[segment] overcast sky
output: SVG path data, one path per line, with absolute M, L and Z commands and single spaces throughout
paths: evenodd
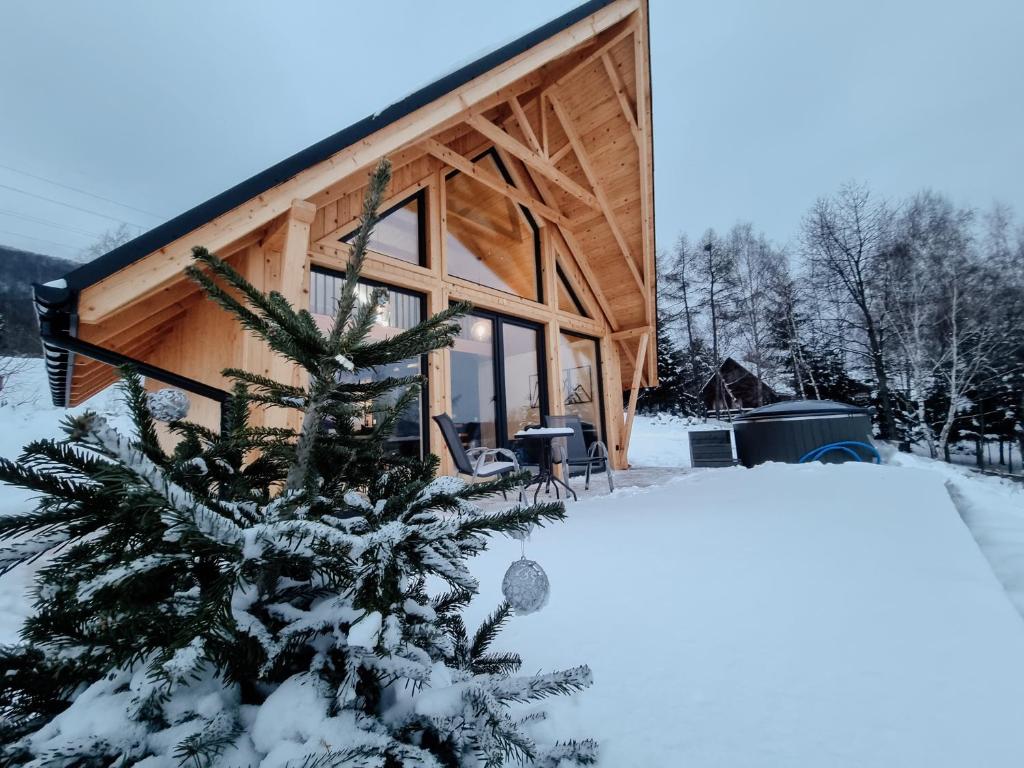
M 316 2 L 312 0 L 142 2 L 118 0 L 61 3 L 0 0 L 0 243 L 70 257 L 119 220 L 147 229 L 388 104 L 453 67 L 576 6 L 572 0 Z M 669 248 L 677 235 L 749 220 L 782 245 L 790 241 L 812 200 L 852 178 L 869 183 L 886 197 L 900 197 L 927 186 L 945 191 L 962 204 L 985 207 L 1000 199 L 1024 214 L 1024 3 L 1017 0 L 860 0 L 840 3 L 817 0 L 651 0 L 658 248 Z M 131 206 L 124 207 L 72 190 L 67 186 Z

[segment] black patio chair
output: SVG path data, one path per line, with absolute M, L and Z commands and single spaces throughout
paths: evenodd
M 432 417 L 440 429 L 458 473 L 470 476 L 473 483 L 480 479 L 487 479 L 520 472 L 520 466 L 514 453 L 508 449 L 479 447 L 466 450 L 459 437 L 458 430 L 448 413 Z M 496 456 L 508 457 L 508 461 L 495 460 Z M 506 492 L 502 491 L 503 498 L 507 498 Z
M 601 440 L 594 440 L 588 448 L 584 436 L 583 426 L 578 416 L 567 415 L 563 416 L 544 416 L 545 427 L 555 427 L 570 428 L 574 431 L 572 435 L 556 439 L 552 445 L 552 458 L 554 463 L 563 465 L 567 480 L 572 468 L 585 467 L 585 489 L 588 490 L 591 475 L 594 470 L 606 472 L 610 492 L 614 490 L 614 482 L 606 445 Z

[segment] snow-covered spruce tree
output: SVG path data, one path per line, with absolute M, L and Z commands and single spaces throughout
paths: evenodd
M 503 604 L 474 635 L 466 631 L 460 613 L 479 587 L 467 565 L 492 534 L 523 533 L 532 525 L 564 519 L 560 503 L 484 512 L 473 502 L 516 485 L 517 477 L 474 485 L 436 476 L 437 459 L 413 460 L 390 454 L 384 443 L 395 420 L 418 394 L 416 379 L 365 380 L 368 370 L 451 345 L 463 307 L 455 307 L 385 341 L 368 340 L 381 293 L 361 304 L 355 291 L 365 250 L 390 173 L 383 163 L 373 175 L 331 332 L 321 332 L 307 311 L 294 311 L 280 294 L 262 295 L 217 257 L 197 248 L 191 277 L 275 351 L 305 369 L 309 385 L 297 388 L 234 369 L 229 418 L 222 434 L 182 420 L 168 426 L 181 439 L 171 453 L 162 449 L 142 380 L 126 369 L 123 387 L 135 434 L 121 434 L 94 412 L 66 420 L 67 440 L 31 443 L 17 463 L 0 460 L 0 478 L 41 495 L 36 509 L 0 520 L 2 569 L 47 554 L 34 585 L 35 611 L 22 630 L 23 643 L 0 651 L 0 766 L 78 766 L 319 768 L 353 766 L 498 766 L 511 761 L 542 766 L 594 763 L 597 745 L 588 741 L 537 746 L 529 733 L 541 715 L 529 703 L 589 686 L 588 667 L 518 677 L 519 656 L 487 649 L 511 611 Z M 300 430 L 253 427 L 248 416 L 257 407 L 293 408 L 303 413 Z M 377 428 L 359 435 L 354 425 L 369 407 L 377 410 Z

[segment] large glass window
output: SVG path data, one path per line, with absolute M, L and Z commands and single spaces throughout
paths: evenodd
M 502 350 L 504 381 L 506 434 L 510 439 L 516 432 L 529 426 L 541 425 L 541 384 L 538 351 L 540 347 L 540 332 L 535 328 L 506 322 L 502 324 Z
M 400 203 L 382 214 L 368 243 L 368 249 L 406 262 L 420 265 L 424 264 L 425 238 L 425 203 L 424 196 L 422 192 Z M 356 230 L 340 239 L 348 244 L 355 236 Z
M 560 349 L 562 384 L 565 414 L 578 416 L 582 424 L 585 438 L 588 445 L 595 439 L 603 439 L 603 424 L 600 388 L 600 361 L 598 345 L 594 339 L 563 332 L 560 336 Z
M 496 378 L 494 343 L 494 319 L 471 315 L 460 318 L 461 329 L 451 352 L 451 379 L 453 420 L 466 447 L 497 447 Z
M 583 306 L 562 270 L 561 267 L 556 266 L 558 295 L 558 306 L 561 311 L 586 317 L 588 316 Z
M 538 278 L 539 231 L 533 218 L 527 210 L 500 193 L 463 173 L 456 172 L 448 176 L 446 183 L 446 211 L 447 231 L 446 246 L 448 274 L 536 301 L 542 300 Z M 495 152 L 491 151 L 477 159 L 477 165 L 482 171 L 511 184 L 511 180 Z
M 424 298 L 418 294 L 387 286 L 379 286 L 387 289 L 387 300 L 378 309 L 376 321 L 369 335 L 371 341 L 386 339 L 414 326 L 424 319 L 425 307 Z M 319 327 L 326 331 L 331 328 L 345 278 L 341 275 L 315 269 L 311 274 L 311 293 L 310 310 Z M 394 450 L 405 456 L 422 456 L 425 449 L 423 434 L 423 405 L 421 396 L 401 416 L 389 441 Z M 425 359 L 421 356 L 408 359 L 392 365 L 379 367 L 371 372 L 361 371 L 362 381 L 378 381 L 385 378 L 402 377 L 425 373 Z M 375 284 L 361 282 L 357 288 L 357 301 L 363 304 L 370 303 Z M 376 425 L 376 417 L 370 402 L 361 418 L 361 428 L 368 431 Z M 400 394 L 400 390 L 385 395 L 385 402 L 394 402 Z
M 466 447 L 486 446 L 491 447 L 508 446 L 518 430 L 531 425 L 540 425 L 546 409 L 546 389 L 540 355 L 543 347 L 542 333 L 539 328 L 526 322 L 491 314 L 479 313 L 461 318 L 461 329 L 451 353 L 452 416 Z

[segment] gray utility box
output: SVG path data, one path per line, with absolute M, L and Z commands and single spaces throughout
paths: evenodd
M 827 444 L 848 441 L 871 444 L 871 422 L 869 409 L 832 401 L 818 400 L 782 402 L 752 410 L 734 420 L 733 429 L 738 460 L 745 468 L 769 461 L 797 463 L 808 453 Z M 822 459 L 827 462 L 840 462 L 853 459 L 847 453 L 833 450 Z M 863 449 L 854 449 L 865 461 L 869 457 Z
M 721 429 L 717 430 L 708 430 L 692 431 L 688 432 L 691 460 L 691 466 L 697 468 L 733 466 L 736 462 L 733 455 L 733 450 L 730 430 Z

